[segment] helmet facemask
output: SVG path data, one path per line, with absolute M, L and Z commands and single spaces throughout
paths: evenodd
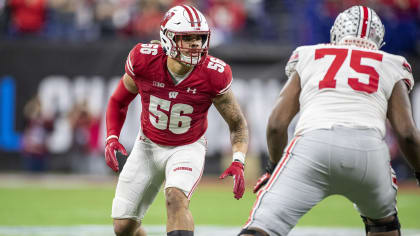
M 191 65 L 197 65 L 202 63 L 206 57 L 208 53 L 210 32 L 178 32 L 176 33 L 172 32 L 168 32 L 168 36 L 173 34 L 172 40 L 174 44 L 170 53 L 170 56 L 174 59 L 184 64 Z M 191 47 L 193 43 L 189 43 L 191 37 L 195 36 L 199 36 L 201 39 L 200 45 L 194 44 L 197 47 Z

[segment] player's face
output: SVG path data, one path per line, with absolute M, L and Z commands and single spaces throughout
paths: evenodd
M 203 40 L 202 35 L 196 34 L 192 34 L 190 35 L 182 35 L 178 36 L 177 41 L 177 45 L 180 49 L 180 52 L 184 55 L 190 57 L 197 57 L 200 55 L 203 44 Z

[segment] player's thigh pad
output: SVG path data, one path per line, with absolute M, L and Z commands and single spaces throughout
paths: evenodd
M 299 138 L 293 144 L 293 139 L 286 148 L 281 160 L 278 164 L 272 176 L 266 186 L 257 194 L 257 198 L 247 223 L 245 224 L 244 228 L 258 228 L 263 230 L 270 235 L 287 235 L 301 217 L 315 205 L 328 195 L 328 187 L 327 183 L 328 177 L 328 169 L 329 163 L 327 150 L 319 143 L 308 139 L 304 136 Z
M 205 153 L 206 149 L 202 143 L 198 141 L 192 144 L 182 146 L 175 148 L 170 156 L 166 165 L 166 178 L 165 189 L 170 187 L 174 187 L 179 189 L 184 192 L 187 198 L 189 199 L 197 186 L 201 178 L 203 172 L 204 166 Z
M 362 184 L 357 187 L 357 191 L 351 192 L 351 196 L 347 196 L 355 203 L 356 208 L 362 216 L 365 216 L 371 219 L 381 219 L 393 215 L 397 213 L 396 206 L 397 189 L 395 171 L 390 167 L 389 150 L 385 144 L 384 144 L 382 149 L 366 153 L 368 161 L 366 165 L 366 172 Z
M 390 159 L 388 147 L 378 132 L 372 129 L 352 129 L 340 127 L 333 128 L 333 138 L 334 142 L 330 144 L 331 156 L 331 191 L 335 194 L 340 194 L 345 196 L 356 204 L 361 215 L 373 219 L 379 219 L 387 217 L 396 213 L 396 199 L 397 187 L 392 178 L 393 174 L 390 164 Z
M 157 145 L 148 140 L 139 140 L 138 137 L 136 142 L 119 177 L 115 195 L 112 207 L 112 218 L 117 219 L 128 219 L 141 220 L 153 201 L 159 191 L 164 179 L 164 166 L 165 162 L 164 157 L 165 152 Z

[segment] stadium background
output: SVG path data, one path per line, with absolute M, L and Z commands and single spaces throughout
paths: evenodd
M 23 195 L 12 191 L 28 188 L 27 181 L 37 179 L 28 185 L 43 189 L 50 179 L 67 185 L 66 179 L 71 179 L 83 186 L 86 178 L 93 179 L 95 184 L 107 182 L 108 198 L 112 199 L 112 191 L 116 177 L 106 165 L 103 159 L 104 139 L 104 117 L 107 101 L 120 76 L 124 73 L 124 63 L 129 50 L 137 43 L 159 38 L 159 25 L 164 12 L 172 6 L 183 3 L 194 5 L 206 15 L 212 29 L 210 54 L 221 58 L 232 66 L 234 80 L 233 88 L 244 111 L 250 127 L 250 147 L 246 169 L 248 187 L 247 200 L 243 206 L 249 213 L 254 197 L 248 192 L 265 165 L 266 158 L 265 126 L 274 101 L 286 79 L 284 67 L 292 50 L 299 45 L 329 42 L 329 30 L 337 14 L 352 5 L 361 4 L 372 7 L 382 19 L 386 29 L 384 51 L 404 55 L 411 63 L 417 83 L 420 59 L 420 0 L 380 0 L 368 1 L 300 0 L 210 0 L 194 1 L 172 0 L 0 0 L 0 195 L 9 196 L 8 202 Z M 209 113 L 209 127 L 207 134 L 209 146 L 205 170 L 204 182 L 211 186 L 224 167 L 230 162 L 230 146 L 228 128 L 218 113 L 212 108 Z M 411 171 L 402 159 L 391 129 L 386 138 L 390 148 L 393 166 L 400 184 L 410 189 L 413 182 Z M 130 107 L 121 137 L 121 141 L 129 151 L 138 132 L 141 105 L 138 98 Z M 411 96 L 416 123 L 420 125 L 420 87 L 416 86 Z M 231 198 L 230 183 L 220 184 L 221 195 Z M 0 221 L 0 225 L 18 225 L 17 213 L 15 221 Z M 100 224 L 111 223 L 106 211 Z M 76 220 L 76 224 L 99 224 L 91 221 Z M 411 204 L 420 205 L 419 195 L 415 195 Z M 234 224 L 241 224 L 245 219 L 235 219 Z M 420 223 L 412 223 L 411 227 L 420 228 Z M 0 203 L 0 208 L 7 209 L 8 204 Z M 17 206 L 9 211 L 19 211 Z M 25 225 L 37 225 L 28 221 Z M 104 205 L 110 208 L 110 201 Z

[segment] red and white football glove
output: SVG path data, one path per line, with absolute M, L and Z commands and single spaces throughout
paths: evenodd
M 237 161 L 235 161 L 231 163 L 231 165 L 220 175 L 219 179 L 223 179 L 227 176 L 233 176 L 234 182 L 234 187 L 233 189 L 234 197 L 239 200 L 243 196 L 245 189 L 244 172 L 244 166 L 241 162 Z
M 257 193 L 268 181 L 273 173 L 276 166 L 276 164 L 270 161 L 268 162 L 266 169 L 266 173 L 263 174 L 258 180 L 253 189 L 253 193 Z
M 116 152 L 118 151 L 122 153 L 122 154 L 126 156 L 128 155 L 126 150 L 122 144 L 120 143 L 119 142 L 117 137 L 113 138 L 111 138 L 107 140 L 105 150 L 105 157 L 106 163 L 113 171 L 118 172 L 119 170 L 118 162 L 116 156 Z

